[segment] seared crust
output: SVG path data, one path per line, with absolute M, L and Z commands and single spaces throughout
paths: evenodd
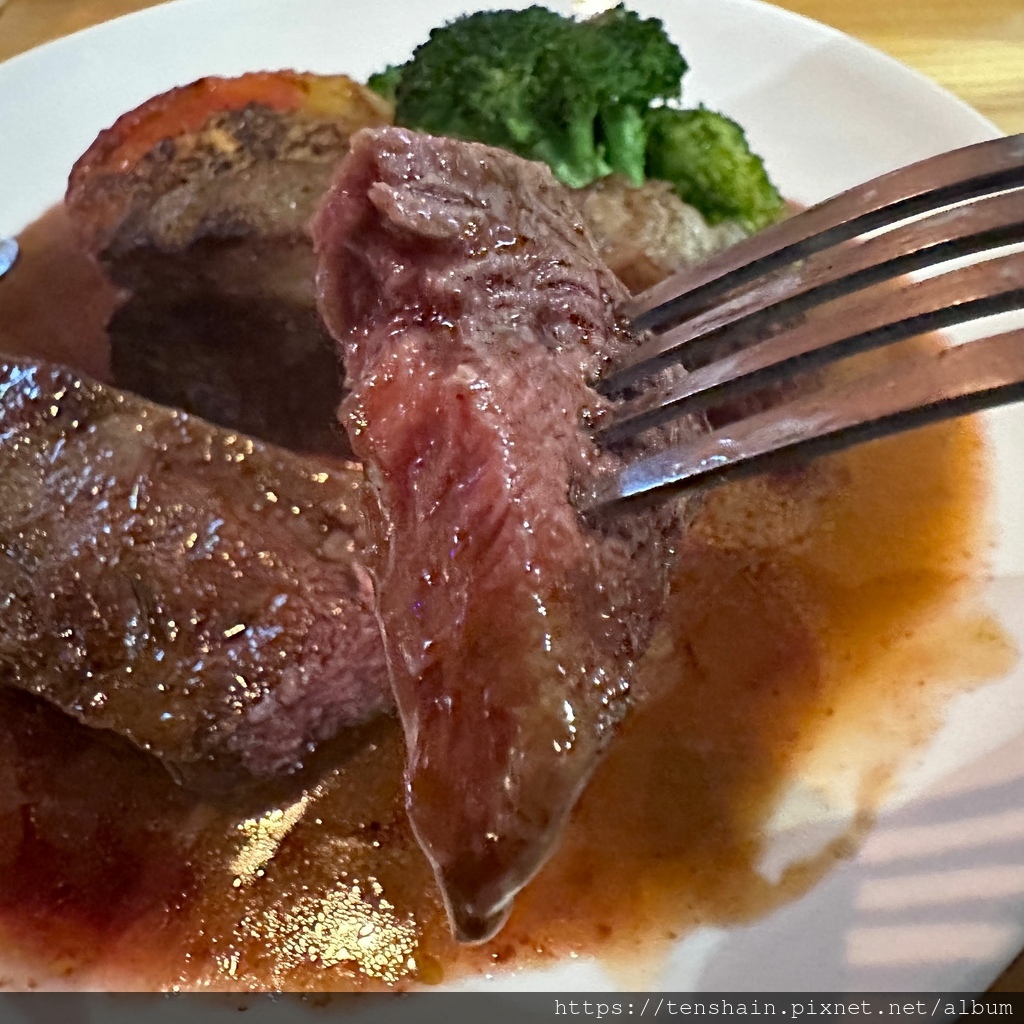
M 72 170 L 66 202 L 81 238 L 128 297 L 110 322 L 112 375 L 117 385 L 291 449 L 346 455 L 350 448 L 334 417 L 342 387 L 333 345 L 316 314 L 313 284 L 315 263 L 306 226 L 355 130 L 390 120 L 390 105 L 349 78 L 284 73 L 201 80 L 148 101 L 101 134 Z M 287 386 L 289 376 L 302 386 Z
M 297 164 L 314 176 L 318 167 L 326 177 L 346 149 L 349 136 L 360 128 L 389 122 L 393 110 L 384 100 L 345 76 L 319 76 L 287 72 L 247 74 L 235 79 L 205 78 L 155 97 L 127 113 L 102 132 L 73 167 L 65 199 L 88 250 L 109 262 L 146 244 L 177 251 L 210 234 L 232 237 L 255 231 L 303 229 L 317 197 L 307 198 L 306 209 L 292 207 L 292 200 L 305 198 L 302 188 L 288 189 L 275 209 L 259 203 L 275 196 L 249 195 L 243 187 L 230 190 L 236 217 L 197 215 L 175 223 L 158 204 L 181 187 L 194 192 L 202 182 L 221 182 L 236 175 L 253 174 L 262 165 Z M 222 214 L 232 207 L 225 201 Z
M 353 465 L 325 459 L 308 460 L 124 393 L 51 364 L 0 360 L 0 477 L 4 482 L 0 521 L 0 586 L 7 598 L 0 628 L 0 680 L 51 702 L 86 725 L 115 732 L 156 756 L 179 777 L 225 785 L 297 771 L 320 743 L 365 725 L 391 709 L 382 642 L 375 618 L 356 506 L 363 474 Z

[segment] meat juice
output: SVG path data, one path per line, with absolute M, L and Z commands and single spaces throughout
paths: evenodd
M 625 973 L 698 925 L 749 921 L 804 893 L 856 845 L 900 761 L 932 733 L 949 696 L 1007 671 L 1015 656 L 1001 632 L 972 601 L 989 542 L 985 517 L 988 486 L 985 438 L 979 421 L 966 418 L 864 446 L 785 474 L 728 485 L 711 492 L 683 545 L 668 612 L 640 674 L 650 698 L 631 717 L 581 800 L 555 857 L 522 895 L 505 930 L 483 947 L 461 948 L 451 940 L 441 902 L 402 810 L 403 737 L 393 719 L 304 788 L 211 800 L 180 789 L 159 765 L 116 738 L 87 731 L 24 694 L 0 690 L 0 931 L 10 968 L 0 975 L 12 987 L 54 984 L 138 988 L 342 990 L 436 984 L 466 974 L 538 967 L 569 956 L 598 956 Z M 865 733 L 877 738 L 856 758 L 856 798 L 847 831 L 773 883 L 756 870 L 768 822 L 790 782 L 813 761 L 820 772 Z M 0 284 L 0 347 L 91 367 L 103 343 L 72 360 L 67 321 L 38 299 L 47 281 L 31 267 L 77 261 L 57 214 L 24 236 L 24 266 Z M 69 320 L 96 306 L 98 283 L 82 273 L 79 305 L 70 294 L 60 306 Z

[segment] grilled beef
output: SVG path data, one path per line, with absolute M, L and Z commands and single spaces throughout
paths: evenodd
M 409 816 L 441 884 L 456 933 L 464 940 L 486 939 L 500 927 L 515 895 L 546 861 L 570 810 L 631 703 L 631 675 L 651 636 L 663 602 L 679 507 L 621 517 L 600 525 L 585 522 L 570 497 L 616 458 L 597 449 L 587 428 L 598 422 L 607 405 L 590 386 L 608 362 L 639 342 L 614 313 L 625 289 L 602 263 L 570 197 L 543 166 L 488 147 L 382 127 L 358 133 L 314 226 L 322 313 L 342 347 L 351 391 L 341 409 L 355 450 L 368 469 L 368 518 L 375 531 L 374 570 L 393 686 L 408 745 L 407 798 Z
M 109 324 L 112 380 L 131 391 L 294 450 L 347 455 L 347 440 L 334 419 L 341 385 L 337 360 L 314 306 L 314 261 L 306 225 L 355 129 L 389 120 L 390 105 L 348 78 L 280 73 L 225 79 L 208 78 L 156 97 L 118 119 L 77 162 L 70 179 L 66 203 L 88 251 L 94 254 L 127 297 Z
M 354 499 L 361 484 L 359 469 L 343 462 L 300 457 L 48 365 L 2 361 L 0 367 L 0 589 L 4 596 L 0 628 L 0 681 L 43 697 L 88 725 L 115 731 L 157 756 L 178 776 L 235 781 L 294 771 L 320 742 L 392 709 L 369 577 L 362 567 Z

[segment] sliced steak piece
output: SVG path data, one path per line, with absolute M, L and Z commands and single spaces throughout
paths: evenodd
M 0 642 L 0 680 L 49 700 L 89 726 L 113 730 L 159 757 L 175 774 L 226 780 L 289 772 L 299 767 L 318 743 L 393 709 L 369 577 L 360 565 L 355 500 L 362 474 L 342 461 L 310 461 L 77 376 L 53 365 L 0 361 Z
M 208 78 L 153 98 L 125 115 L 98 137 L 72 170 L 66 202 L 84 242 L 127 297 L 109 323 L 112 381 L 134 392 L 294 450 L 347 454 L 349 445 L 334 416 L 341 395 L 338 362 L 315 308 L 313 253 L 306 226 L 354 130 L 390 120 L 391 107 L 348 77 L 254 73 L 235 79 Z
M 408 745 L 407 796 L 409 816 L 441 884 L 456 934 L 467 942 L 487 938 L 501 926 L 517 893 L 550 856 L 566 818 L 630 704 L 632 670 L 651 637 L 665 594 L 679 507 L 589 526 L 575 510 L 569 496 L 613 457 L 599 452 L 586 427 L 599 419 L 606 405 L 590 386 L 609 360 L 639 343 L 614 313 L 625 289 L 602 263 L 569 195 L 542 166 L 492 148 L 385 128 L 359 132 L 314 225 L 322 313 L 343 348 L 351 392 L 341 409 L 372 488 L 367 514 L 377 534 L 373 561 L 392 682 Z

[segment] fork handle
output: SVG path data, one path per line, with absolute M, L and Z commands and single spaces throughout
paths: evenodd
M 1024 399 L 1024 330 L 1015 330 L 931 353 L 918 352 L 898 359 L 893 365 L 829 387 L 827 405 L 820 392 L 803 395 L 684 443 L 632 461 L 615 474 L 601 480 L 578 505 L 587 512 L 628 503 L 660 500 L 680 492 L 705 488 L 726 480 L 762 472 L 801 457 L 819 455 L 956 416 Z

